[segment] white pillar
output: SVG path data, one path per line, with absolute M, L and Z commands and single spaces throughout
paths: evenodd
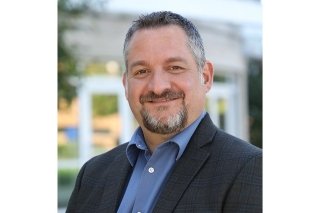
M 92 135 L 91 114 L 91 95 L 88 91 L 86 85 L 86 84 L 83 79 L 81 86 L 78 90 L 79 104 L 79 165 L 82 166 L 90 157 L 91 143 Z
M 133 130 L 133 120 L 134 118 L 132 114 L 128 103 L 125 96 L 124 91 L 123 92 L 118 94 L 118 101 L 119 111 L 121 122 L 120 145 L 121 144 L 122 144 L 129 141 L 131 138 Z

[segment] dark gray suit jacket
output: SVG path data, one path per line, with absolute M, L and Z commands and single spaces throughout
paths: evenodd
M 175 166 L 173 171 L 159 197 L 153 212 L 198 212 L 251 213 L 257 213 L 262 212 L 262 150 L 250 144 L 225 133 L 213 125 L 208 113 L 200 123 L 190 141 L 184 153 Z M 116 212 L 131 174 L 132 168 L 128 161 L 125 151 L 127 144 L 123 144 L 108 152 L 95 157 L 87 162 L 81 169 L 78 175 L 74 190 L 69 201 L 67 209 L 67 213 L 103 213 Z

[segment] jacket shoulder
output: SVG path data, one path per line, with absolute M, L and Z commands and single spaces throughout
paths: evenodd
M 191 142 L 192 146 L 197 146 L 205 148 L 205 150 L 209 150 L 214 158 L 239 158 L 247 156 L 248 157 L 258 155 L 262 153 L 261 149 L 247 142 L 229 134 L 215 126 L 212 121 L 209 115 L 207 114 L 200 123 L 193 136 L 190 142 Z
M 225 157 L 250 158 L 256 156 L 262 156 L 262 149 L 259 148 L 250 143 L 240 139 L 227 133 L 223 131 L 218 129 L 216 134 L 214 140 L 213 146 L 215 150 L 220 150 L 225 153 Z

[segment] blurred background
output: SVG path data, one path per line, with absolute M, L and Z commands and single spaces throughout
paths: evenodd
M 174 0 L 153 1 L 144 0 L 58 0 L 58 128 L 58 206 L 59 212 L 64 212 L 75 182 L 76 175 L 85 161 L 94 156 L 107 151 L 122 143 L 127 142 L 137 126 L 129 107 L 125 99 L 121 81 L 121 76 L 125 68 L 122 53 L 123 42 L 127 31 L 133 21 L 142 13 L 147 13 L 160 10 L 169 10 L 180 14 L 191 20 L 197 27 L 203 39 L 207 58 L 215 64 L 215 76 L 213 88 L 208 94 L 206 107 L 215 124 L 227 132 L 262 148 L 262 25 L 261 2 L 257 0 Z

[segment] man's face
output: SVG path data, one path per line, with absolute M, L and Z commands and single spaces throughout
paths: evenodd
M 198 117 L 204 108 L 205 100 L 205 94 L 210 88 L 212 84 L 213 72 L 212 66 L 208 61 L 202 74 L 199 73 L 196 62 L 187 44 L 187 37 L 184 31 L 180 27 L 173 25 L 153 29 L 145 29 L 135 32 L 128 46 L 127 65 L 127 73 L 123 77 L 123 82 L 126 92 L 126 96 L 132 111 L 140 126 L 145 130 L 160 134 L 173 134 L 178 132 L 191 123 Z

